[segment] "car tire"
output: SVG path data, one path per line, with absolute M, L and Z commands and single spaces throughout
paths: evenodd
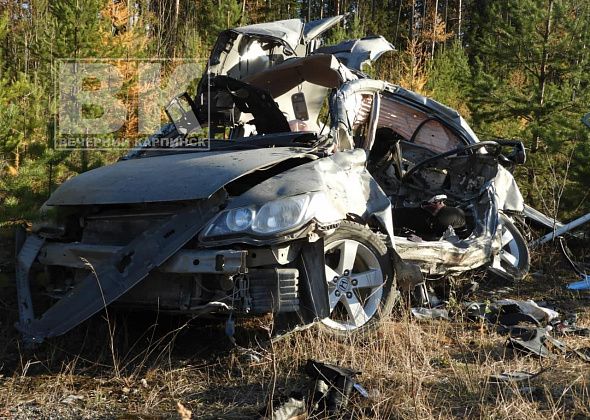
M 530 266 L 530 256 L 526 240 L 520 231 L 515 225 L 513 221 L 506 215 L 501 213 L 499 216 L 502 227 L 501 237 L 502 239 L 502 247 L 500 251 L 500 263 L 502 268 L 509 274 L 513 276 L 516 280 L 520 280 L 529 272 Z
M 322 329 L 338 336 L 346 336 L 368 330 L 376 326 L 381 318 L 391 312 L 399 295 L 395 291 L 395 273 L 389 250 L 383 236 L 358 223 L 344 220 L 339 227 L 324 240 L 326 280 L 328 284 L 328 298 L 330 306 L 330 315 L 319 323 Z

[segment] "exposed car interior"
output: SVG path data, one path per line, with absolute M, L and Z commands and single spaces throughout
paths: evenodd
M 464 239 L 475 233 L 476 228 L 473 202 L 496 175 L 497 165 L 495 157 L 477 151 L 486 147 L 485 143 L 470 145 L 449 127 L 437 119 L 403 103 L 395 101 L 385 94 L 380 97 L 375 133 L 368 155 L 368 169 L 391 200 L 394 214 L 393 220 L 397 235 L 417 241 L 426 240 L 432 241 L 453 236 Z
M 322 134 L 327 134 L 329 127 L 327 100 L 332 89 L 339 87 L 343 80 L 341 73 L 346 69 L 331 55 L 315 55 L 310 57 L 289 59 L 271 69 L 248 76 L 242 81 L 226 76 L 215 76 L 209 80 L 210 87 L 200 108 L 206 111 L 208 115 L 201 115 L 200 120 L 211 121 L 211 138 L 228 138 L 235 139 L 268 134 L 292 132 L 312 132 Z

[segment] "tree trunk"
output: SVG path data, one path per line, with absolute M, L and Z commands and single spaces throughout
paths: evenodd
M 461 42 L 462 34 L 461 35 L 462 28 L 462 0 L 459 0 L 458 9 L 458 28 L 457 37 Z M 462 44 L 460 41 L 460 45 L 462 46 Z
M 438 0 L 435 0 L 434 12 L 432 28 L 432 45 L 431 56 L 433 60 L 434 58 L 436 40 L 437 20 L 438 6 Z
M 410 41 L 414 39 L 414 35 L 415 17 L 415 0 L 412 0 L 411 9 L 410 20 L 409 37 Z
M 547 79 L 547 71 L 549 54 L 548 49 L 548 43 L 552 28 L 552 15 L 554 0 L 549 0 L 548 5 L 548 10 L 543 37 L 543 45 L 540 70 L 539 75 L 539 90 L 538 105 L 539 107 L 536 113 L 537 122 L 540 119 L 542 111 L 542 107 L 544 106 L 544 101 Z M 531 153 L 536 153 L 538 150 L 540 142 L 540 136 L 535 132 L 531 148 Z
M 400 23 L 401 19 L 402 7 L 404 2 L 403 0 L 399 0 L 399 5 L 397 21 L 396 27 L 395 36 L 394 46 L 399 47 L 398 44 L 398 38 Z

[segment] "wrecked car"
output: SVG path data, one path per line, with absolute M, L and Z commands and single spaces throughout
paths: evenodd
M 34 342 L 61 335 L 110 304 L 198 316 L 258 315 L 271 313 L 300 324 L 315 322 L 336 334 L 364 330 L 390 312 L 402 293 L 423 290 L 425 282 L 485 267 L 519 278 L 529 269 L 528 249 L 510 216 L 523 211 L 523 199 L 511 174 L 503 165 L 524 163 L 524 148 L 518 143 L 481 142 L 458 113 L 436 102 L 385 81 L 374 80 L 362 73 L 362 66 L 394 47 L 381 37 L 372 37 L 321 47 L 317 36 L 343 18 L 337 17 L 305 24 L 296 19 L 229 30 L 221 33 L 195 98 L 177 97 L 169 114 L 173 121 L 154 135 L 181 139 L 191 134 L 190 120 L 208 131 L 209 150 L 138 148 L 114 164 L 83 173 L 62 184 L 45 203 L 52 220 L 36 225 L 18 253 L 17 282 L 20 317 L 18 327 L 25 339 Z M 412 225 L 429 206 L 453 208 L 463 216 L 462 222 L 436 233 L 427 220 L 425 232 Z M 37 318 L 31 300 L 32 272 L 40 267 L 48 274 L 44 289 L 56 302 Z M 513 147 L 513 154 L 501 154 L 506 147 Z

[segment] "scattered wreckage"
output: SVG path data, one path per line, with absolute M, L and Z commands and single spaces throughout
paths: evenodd
M 394 47 L 381 37 L 372 37 L 321 47 L 319 35 L 342 20 L 341 16 L 303 24 L 299 19 L 248 26 L 222 32 L 212 52 L 206 76 L 202 80 L 195 99 L 185 94 L 172 100 L 167 113 L 173 120 L 154 136 L 181 140 L 198 132 L 195 122 L 208 131 L 209 150 L 170 147 L 166 150 L 144 147 L 134 150 L 117 163 L 78 175 L 61 185 L 46 202 L 47 222 L 36 224 L 18 253 L 17 282 L 20 319 L 17 326 L 26 341 L 36 342 L 65 333 L 111 303 L 130 308 L 146 308 L 183 314 L 215 316 L 273 314 L 304 324 L 315 322 L 338 334 L 367 329 L 395 306 L 401 291 L 413 292 L 417 300 L 427 301 L 425 282 L 483 267 L 520 279 L 529 269 L 528 245 L 511 219 L 525 210 L 522 196 L 508 168 L 526 161 L 522 142 L 480 141 L 456 110 L 387 82 L 368 78 L 361 67 Z M 43 288 L 56 303 L 36 318 L 31 296 L 32 272 L 40 268 L 47 274 Z M 463 220 L 436 227 L 439 209 L 450 209 Z M 412 225 L 420 218 L 423 228 Z
M 368 399 L 369 394 L 355 378 L 362 373 L 356 370 L 311 359 L 307 359 L 304 371 L 311 380 L 307 387 L 292 393 L 287 398 L 283 397 L 276 402 L 272 401 L 264 411 L 262 419 L 283 420 L 291 420 L 315 416 L 320 417 L 341 415 L 346 406 L 353 391 Z

